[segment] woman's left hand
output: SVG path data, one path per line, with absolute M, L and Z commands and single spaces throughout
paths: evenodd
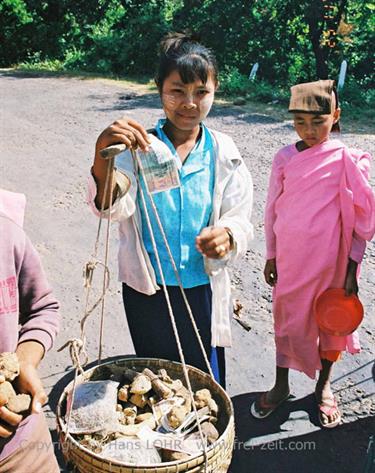
M 209 258 L 218 259 L 222 258 L 227 255 L 231 248 L 231 244 L 229 235 L 225 227 L 215 227 L 211 226 L 203 228 L 200 234 L 196 238 L 196 247 L 199 252 L 205 256 Z

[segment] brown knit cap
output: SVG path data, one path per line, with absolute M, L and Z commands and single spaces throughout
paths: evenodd
M 332 109 L 331 109 L 333 97 L 332 92 L 334 92 L 335 102 L 335 108 L 338 108 L 338 98 L 334 80 L 320 80 L 318 81 L 298 84 L 291 87 L 291 96 L 288 111 L 292 113 L 330 114 Z M 332 128 L 333 131 L 340 131 L 339 123 L 335 123 Z

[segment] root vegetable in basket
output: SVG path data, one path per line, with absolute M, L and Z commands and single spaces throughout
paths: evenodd
M 147 413 L 139 414 L 135 419 L 135 423 L 138 424 L 148 420 L 153 419 L 153 414 L 150 412 L 145 412 Z
M 138 374 L 134 379 L 130 387 L 130 392 L 133 394 L 140 394 L 140 395 L 148 393 L 152 389 L 152 385 L 151 381 L 149 377 L 143 374 Z
M 172 384 L 173 382 L 173 381 L 170 377 L 165 369 L 159 369 L 158 372 L 158 376 L 160 380 L 166 383 Z
M 183 405 L 185 409 L 188 414 L 191 410 L 192 408 L 192 401 L 190 393 L 188 389 L 184 386 L 180 380 L 176 380 L 172 389 L 173 389 L 175 394 L 175 397 L 182 398 L 183 402 L 182 407 Z M 179 381 L 179 383 L 176 382 Z
M 127 402 L 129 397 L 129 390 L 130 386 L 129 385 L 125 385 L 121 387 L 118 392 L 118 399 L 123 402 Z
M 168 412 L 167 416 L 168 424 L 169 424 L 171 428 L 175 429 L 179 427 L 182 423 L 186 417 L 187 413 L 185 408 L 181 406 L 175 406 Z
M 213 444 L 219 437 L 219 433 L 212 423 L 210 422 L 205 422 L 201 424 L 201 429 L 204 436 L 206 437 L 209 444 Z
M 144 408 L 147 404 L 148 398 L 145 394 L 134 394 L 130 397 L 129 401 L 136 406 L 140 408 Z
M 148 376 L 151 381 L 153 390 L 157 393 L 160 397 L 165 399 L 169 397 L 173 394 L 173 391 L 160 379 L 151 370 L 147 368 L 145 368 L 142 373 Z
M 216 417 L 217 417 L 218 411 L 218 407 L 216 402 L 212 399 L 211 392 L 207 389 L 202 389 L 195 392 L 194 399 L 195 404 L 198 409 L 208 406 L 210 409 L 212 415 Z
M 156 422 L 153 416 L 151 416 L 142 421 L 142 422 L 130 425 L 118 425 L 117 430 L 117 432 L 125 436 L 133 437 L 137 436 L 141 429 L 145 426 L 149 427 L 152 430 L 156 428 Z
M 134 425 L 137 414 L 136 413 L 133 409 L 129 408 L 125 409 L 124 409 L 120 415 L 119 422 L 124 425 Z

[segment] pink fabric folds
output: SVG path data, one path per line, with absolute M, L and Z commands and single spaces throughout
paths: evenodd
M 273 193 L 274 202 L 267 202 L 266 224 L 274 223 L 266 239 L 275 242 L 278 281 L 273 293 L 273 304 L 277 361 L 277 365 L 302 371 L 312 378 L 321 367 L 319 350 L 346 350 L 351 353 L 357 353 L 360 349 L 357 332 L 346 337 L 330 336 L 319 331 L 313 313 L 313 305 L 316 298 L 325 290 L 332 287 L 343 287 L 353 236 L 369 241 L 375 233 L 375 199 L 366 177 L 370 155 L 358 152 L 351 152 L 340 140 L 331 140 L 301 152 L 289 146 L 293 152 L 283 167 L 282 188 L 278 194 Z
M 26 198 L 24 194 L 16 193 L 2 189 L 0 189 L 0 211 L 20 226 L 23 226 L 24 217 L 26 202 Z

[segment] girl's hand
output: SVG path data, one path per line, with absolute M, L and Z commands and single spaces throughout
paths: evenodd
M 230 250 L 232 249 L 229 235 L 225 227 L 215 227 L 212 226 L 203 228 L 199 236 L 196 237 L 196 248 L 198 252 L 209 258 L 218 259 L 222 258 L 227 255 Z
M 276 260 L 275 258 L 273 259 L 267 260 L 265 265 L 264 272 L 264 276 L 267 283 L 268 284 L 272 287 L 276 286 L 277 280 L 277 273 Z
M 358 264 L 354 261 L 350 259 L 349 260 L 347 270 L 344 287 L 346 296 L 349 296 L 353 294 L 357 295 L 359 290 L 358 286 L 357 277 L 357 270 Z
M 118 120 L 117 120 L 104 130 L 99 136 L 96 143 L 96 156 L 99 156 L 99 151 L 111 145 L 121 143 L 125 144 L 127 148 L 131 148 L 135 149 L 139 147 L 143 151 L 148 151 L 148 146 L 150 143 L 147 132 L 137 121 L 124 117 Z

